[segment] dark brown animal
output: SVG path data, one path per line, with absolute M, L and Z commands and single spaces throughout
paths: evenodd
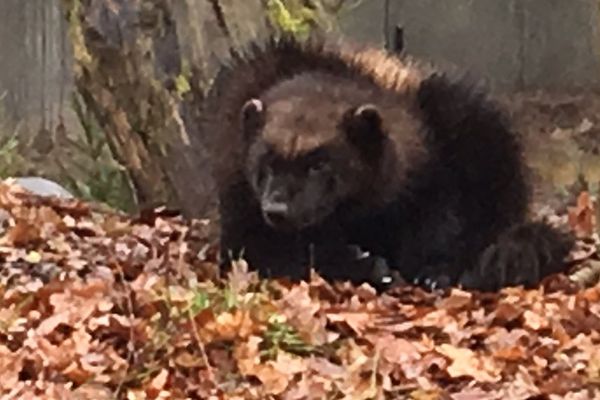
M 288 37 L 253 46 L 246 54 L 233 54 L 231 63 L 220 71 L 204 110 L 203 132 L 212 139 L 212 148 L 217 160 L 214 170 L 219 189 L 223 265 L 241 255 L 264 276 L 307 277 L 309 266 L 314 266 L 325 278 L 369 282 L 382 288 L 394 275 L 431 287 L 461 284 L 468 288 L 494 290 L 507 285 L 535 285 L 547 274 L 559 271 L 573 243 L 571 237 L 541 222 L 527 221 L 529 189 L 519 141 L 494 103 L 463 79 L 453 79 L 431 67 L 396 58 L 380 50 L 316 41 L 300 43 Z

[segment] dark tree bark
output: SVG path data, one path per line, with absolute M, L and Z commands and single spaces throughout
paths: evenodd
M 202 147 L 202 135 L 197 126 L 199 105 L 221 59 L 227 55 L 230 46 L 237 46 L 250 38 L 262 35 L 269 30 L 261 0 L 63 0 L 63 6 L 70 25 L 70 37 L 73 47 L 75 67 L 75 85 L 104 130 L 114 155 L 128 170 L 137 192 L 140 206 L 147 207 L 163 204 L 178 208 L 187 216 L 212 217 L 216 202 L 214 187 L 209 171 L 209 155 Z

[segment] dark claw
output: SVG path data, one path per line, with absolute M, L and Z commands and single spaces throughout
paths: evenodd
M 446 289 L 452 285 L 452 281 L 450 277 L 447 273 L 443 273 L 442 271 L 448 271 L 449 267 L 445 264 L 441 264 L 441 265 L 425 267 L 417 277 L 412 281 L 416 286 L 420 286 L 430 291 L 434 291 L 438 289 Z
M 374 256 L 368 256 L 367 259 L 371 262 L 372 270 L 369 281 L 377 290 L 386 290 L 402 282 L 403 281 L 399 273 L 389 267 L 385 259 Z

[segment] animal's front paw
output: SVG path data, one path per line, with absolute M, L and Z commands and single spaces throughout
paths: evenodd
M 532 287 L 539 284 L 542 279 L 547 275 L 558 272 L 564 267 L 564 257 L 568 254 L 571 244 L 570 237 L 543 223 L 529 223 L 512 229 L 507 232 L 495 243 L 486 248 L 474 269 L 465 272 L 461 277 L 459 283 L 467 289 L 476 289 L 486 291 L 495 291 L 507 286 L 519 286 Z
M 369 282 L 377 289 L 381 291 L 400 285 L 405 282 L 398 271 L 390 268 L 387 263 L 386 260 L 380 257 L 370 257 L 367 261 L 371 263 L 372 267 Z
M 403 283 L 404 281 L 400 275 L 399 272 L 389 267 L 387 262 L 384 258 L 362 251 L 358 246 L 348 246 L 348 249 L 353 256 L 354 260 L 352 264 L 352 280 L 356 283 L 366 282 L 370 284 L 378 290 L 385 290 Z
M 444 271 L 449 271 L 448 266 L 444 264 L 442 265 L 432 265 L 422 268 L 417 276 L 413 279 L 413 283 L 418 286 L 424 287 L 426 290 L 433 291 L 439 289 L 446 289 L 452 285 L 452 280 L 449 274 Z

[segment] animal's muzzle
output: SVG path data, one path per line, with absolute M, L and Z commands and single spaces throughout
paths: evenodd
M 290 224 L 289 217 L 290 213 L 289 207 L 286 203 L 282 202 L 272 201 L 268 200 L 264 200 L 261 205 L 263 217 L 268 224 L 275 227 L 284 227 Z

